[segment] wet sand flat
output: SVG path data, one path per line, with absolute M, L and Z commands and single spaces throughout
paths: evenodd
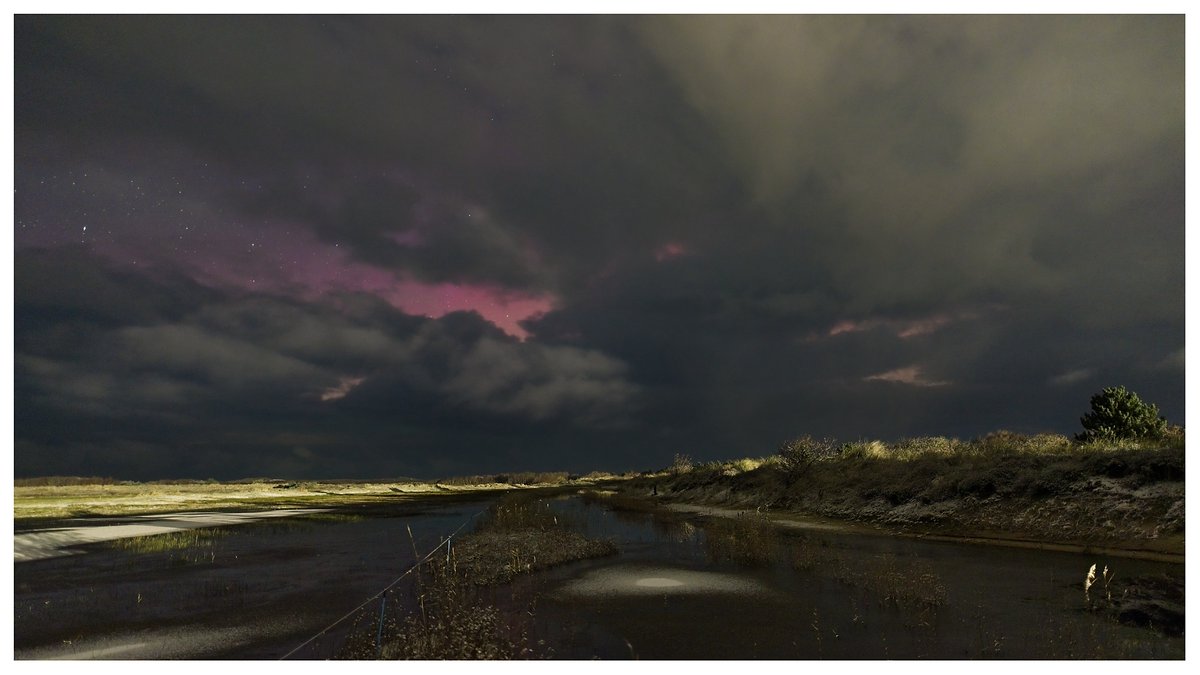
M 232 513 L 216 512 L 188 512 L 171 514 L 122 518 L 119 524 L 92 524 L 19 533 L 14 535 L 14 562 L 25 562 L 75 554 L 81 552 L 71 547 L 99 542 L 125 538 L 156 535 L 207 527 L 240 525 L 265 519 L 295 516 L 323 512 L 328 509 L 281 509 L 270 511 Z

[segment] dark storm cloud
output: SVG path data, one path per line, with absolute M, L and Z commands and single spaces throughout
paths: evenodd
M 535 254 L 533 240 L 519 231 L 498 221 L 486 208 L 461 197 L 442 195 L 434 185 L 419 187 L 407 176 L 392 174 L 387 166 L 374 167 L 380 175 L 363 178 L 361 166 L 350 174 L 336 175 L 324 170 L 310 169 L 301 177 L 292 177 L 250 197 L 240 205 L 249 214 L 277 219 L 284 218 L 312 227 L 321 240 L 345 246 L 359 261 L 384 267 L 404 270 L 431 282 L 476 282 L 500 284 L 509 288 L 542 289 L 553 287 L 548 271 Z
M 187 446 L 191 471 L 373 474 L 514 468 L 650 468 L 683 451 L 699 458 L 764 453 L 788 436 L 975 435 L 999 428 L 1072 432 L 1091 391 L 1125 383 L 1183 422 L 1183 21 L 1181 17 L 738 17 L 652 17 L 18 17 L 16 54 L 18 466 L 27 472 L 102 455 L 125 466 L 173 466 L 160 458 Z M 532 337 L 521 343 L 475 314 L 411 317 L 381 300 L 397 278 L 537 296 L 554 310 L 523 322 Z M 263 247 L 287 249 L 290 277 L 259 261 Z M 105 265 L 78 249 L 53 248 L 82 238 L 112 263 Z M 351 262 L 396 275 L 367 285 Z M 69 431 L 50 431 L 67 414 L 94 420 Z M 71 181 L 86 173 L 92 194 L 77 195 Z M 35 459 L 48 443 L 58 450 L 56 464 Z
M 350 451 L 389 466 L 428 471 L 428 460 L 398 444 L 384 450 L 366 445 L 358 425 L 425 427 L 424 412 L 462 422 L 482 413 L 503 437 L 537 423 L 584 429 L 621 423 L 635 403 L 637 388 L 625 379 L 625 366 L 615 359 L 586 349 L 517 342 L 474 314 L 451 314 L 437 321 L 410 317 L 370 299 L 348 297 L 340 309 L 328 304 L 306 304 L 261 295 L 221 294 L 181 281 L 175 290 L 176 304 L 145 304 L 119 321 L 126 299 L 166 294 L 162 280 L 120 271 L 74 249 L 30 252 L 17 262 L 16 388 L 20 439 L 28 445 L 93 442 L 90 453 L 98 467 L 122 453 L 129 435 L 166 448 L 174 444 L 220 445 L 252 438 L 261 444 L 300 447 L 311 464 Z M 468 448 L 461 451 L 460 462 L 489 461 Z M 455 448 L 432 443 L 423 449 L 447 452 Z M 404 405 L 405 393 L 419 400 L 416 408 Z M 357 412 L 364 409 L 384 414 L 363 419 Z M 64 314 L 72 320 L 66 327 L 53 319 Z M 55 332 L 71 332 L 71 339 L 59 339 Z M 31 456 L 21 466 L 40 466 Z M 124 293 L 104 293 L 119 285 Z M 53 277 L 53 286 L 38 282 Z

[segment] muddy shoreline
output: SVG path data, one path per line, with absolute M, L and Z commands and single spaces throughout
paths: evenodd
M 909 538 L 923 540 L 1075 553 L 1087 553 L 1124 558 L 1183 564 L 1186 558 L 1182 552 L 1167 551 L 1132 547 L 1111 547 L 1018 538 L 1000 533 L 990 534 L 946 531 L 936 532 L 919 532 L 887 529 L 883 526 L 874 526 L 854 521 L 843 521 L 790 511 L 751 511 L 701 504 L 664 501 L 658 502 L 646 500 L 648 507 L 695 515 L 734 518 L 751 513 L 764 517 L 779 527 L 800 530 L 835 532 Z

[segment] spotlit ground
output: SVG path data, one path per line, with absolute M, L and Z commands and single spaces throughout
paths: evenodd
M 720 593 L 754 594 L 767 592 L 767 588 L 754 579 L 735 575 L 665 567 L 616 566 L 593 571 L 581 578 L 564 585 L 559 592 L 566 596 L 592 596 L 705 594 Z

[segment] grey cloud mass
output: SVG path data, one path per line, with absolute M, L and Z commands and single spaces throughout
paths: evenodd
M 1093 391 L 1121 383 L 1158 405 L 1171 422 L 1184 422 L 1184 20 L 1182 16 L 22 16 L 15 18 L 15 464 L 18 475 L 106 473 L 132 477 L 282 475 L 438 475 L 524 469 L 651 469 L 681 451 L 700 459 L 770 453 L 783 439 L 803 433 L 851 438 L 981 434 L 998 429 L 1073 433 Z
M 818 260 L 856 310 L 872 311 L 907 302 L 925 302 L 999 291 L 1008 294 L 1068 293 L 1086 311 L 1089 294 L 1074 284 L 1115 276 L 1123 293 L 1143 298 L 1124 310 L 1176 316 L 1181 306 L 1160 299 L 1164 282 L 1181 280 L 1112 269 L 1122 251 L 1113 241 L 1133 229 L 1156 228 L 1179 217 L 1147 202 L 1165 190 L 1182 190 L 1183 78 L 1182 25 L 1172 17 L 784 17 L 767 22 L 754 17 L 669 17 L 644 23 L 645 37 L 684 84 L 689 99 L 713 124 L 755 198 L 786 219 L 790 193 L 812 179 L 819 182 L 843 210 L 841 218 L 795 225 L 820 231 L 837 256 Z M 1157 260 L 1176 254 L 1164 239 L 1150 238 L 1134 260 Z

